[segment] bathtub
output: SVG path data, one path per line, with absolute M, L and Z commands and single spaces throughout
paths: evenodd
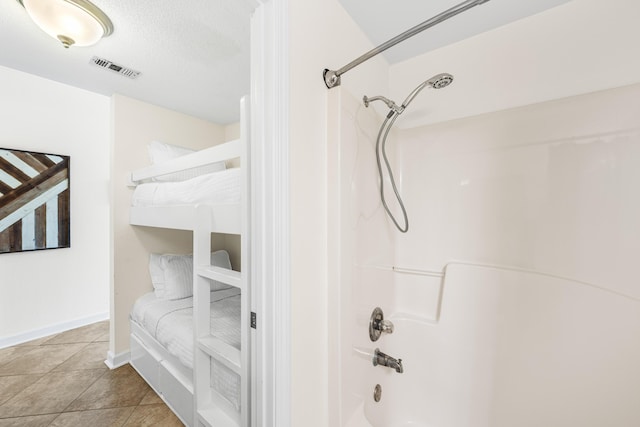
M 343 427 L 640 427 L 640 280 L 637 267 L 640 250 L 640 131 L 636 121 L 640 86 L 607 91 L 413 129 L 392 130 L 388 149 L 411 222 L 408 234 L 398 233 L 387 219 L 379 201 L 374 151 L 380 119 L 346 91 L 331 93 L 334 129 L 328 152 L 330 175 L 328 188 L 330 237 L 329 242 L 329 404 L 331 425 Z M 373 308 L 381 307 L 396 329 L 373 343 L 366 330 Z M 403 361 L 403 374 L 371 364 L 375 348 Z M 374 401 L 374 387 L 381 385 L 381 400 Z
M 587 284 L 537 273 L 474 265 L 453 265 L 448 267 L 444 278 L 439 319 L 435 321 L 397 312 L 388 317 L 394 323 L 394 332 L 365 347 L 353 348 L 352 363 L 367 365 L 353 392 L 363 399 L 347 418 L 346 427 L 514 427 L 564 426 L 599 427 L 605 425 L 640 426 L 640 410 L 636 400 L 640 393 L 640 346 L 636 345 L 640 332 L 640 304 L 638 300 Z M 371 364 L 375 347 L 402 361 L 404 372 L 400 374 L 389 368 Z M 381 398 L 377 403 L 373 397 L 376 384 L 382 386 Z

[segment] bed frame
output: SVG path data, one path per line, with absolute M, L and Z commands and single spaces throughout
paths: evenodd
M 220 161 L 225 161 L 239 157 L 242 171 L 241 188 L 241 203 L 234 205 L 213 206 L 209 205 L 167 207 L 132 207 L 130 213 L 130 223 L 134 225 L 186 230 L 193 231 L 194 289 L 194 370 L 185 367 L 149 334 L 132 320 L 131 325 L 131 364 L 187 426 L 249 427 L 251 410 L 251 373 L 250 369 L 252 358 L 250 324 L 251 311 L 250 260 L 250 218 L 249 110 L 249 101 L 244 97 L 241 101 L 241 135 L 239 139 L 183 156 L 173 161 L 144 168 L 131 174 L 131 183 L 136 184 L 154 177 Z M 241 289 L 241 351 L 215 338 L 210 332 L 210 288 L 213 280 L 228 284 Z M 241 273 L 210 265 L 211 233 L 241 234 Z M 211 386 L 210 371 L 211 357 L 220 362 L 240 376 L 240 412 Z

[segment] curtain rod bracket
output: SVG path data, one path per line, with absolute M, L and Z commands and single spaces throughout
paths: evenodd
M 328 89 L 338 86 L 341 84 L 341 79 L 337 72 L 332 70 L 326 69 L 325 69 L 323 73 L 323 77 L 325 84 L 326 85 Z

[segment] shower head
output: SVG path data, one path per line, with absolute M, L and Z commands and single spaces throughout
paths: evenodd
M 412 91 L 403 102 L 401 106 L 402 112 L 409 104 L 418 94 L 421 90 L 428 86 L 435 89 L 439 89 L 443 88 L 447 86 L 453 82 L 453 75 L 446 73 L 442 73 L 432 77 L 421 84 Z
M 422 83 L 414 89 L 399 107 L 391 100 L 383 96 L 377 96 L 371 97 L 363 96 L 363 102 L 366 108 L 372 101 L 383 101 L 390 109 L 388 118 L 395 114 L 401 114 L 409 104 L 418 94 L 421 90 L 428 86 L 435 89 L 440 89 L 447 86 L 453 82 L 453 75 L 446 73 L 441 73 L 430 78 Z
M 429 79 L 426 83 L 430 85 L 432 88 L 437 89 L 443 88 L 447 86 L 453 82 L 453 75 L 446 73 L 441 73 Z

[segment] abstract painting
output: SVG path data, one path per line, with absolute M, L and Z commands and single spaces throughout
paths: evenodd
M 69 156 L 0 148 L 0 254 L 7 253 L 70 247 L 70 235 Z

